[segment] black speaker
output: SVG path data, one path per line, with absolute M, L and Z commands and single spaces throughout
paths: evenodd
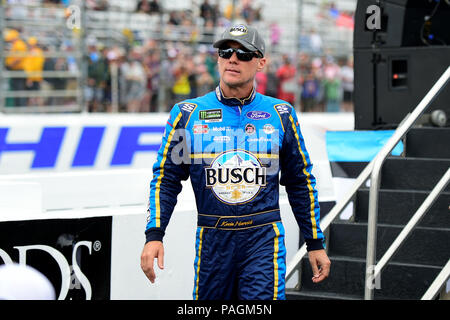
M 395 128 L 409 112 L 413 110 L 450 64 L 450 1 L 438 0 L 409 1 L 405 0 L 377 1 L 359 0 L 355 14 L 354 49 L 354 66 L 355 80 L 354 99 L 355 129 Z M 448 84 L 439 94 L 426 113 L 430 113 L 434 110 L 440 109 L 445 111 L 449 120 L 450 116 L 450 88 Z M 378 7 L 379 23 L 376 28 L 366 22 L 377 12 L 367 9 L 374 5 Z
M 450 64 L 450 47 L 410 47 L 383 49 L 376 53 L 369 49 L 359 49 L 354 52 L 355 87 L 354 98 L 355 129 L 361 129 L 394 128 L 403 120 L 405 116 L 415 108 Z M 438 109 L 445 110 L 448 119 L 450 115 L 450 85 L 447 85 L 438 95 L 427 110 L 426 114 Z
M 405 17 L 405 7 L 408 0 L 398 1 L 392 1 L 358 0 L 355 15 L 355 20 L 353 44 L 355 49 L 367 48 L 371 48 L 375 46 L 382 47 L 400 47 L 402 39 L 404 19 Z M 374 29 L 367 24 L 372 15 L 379 15 L 380 23 L 379 29 Z M 372 6 L 376 6 L 378 12 L 367 10 Z
M 355 23 L 353 44 L 355 49 L 366 48 L 371 48 L 375 46 L 379 48 L 394 47 L 411 47 L 437 45 L 450 45 L 450 0 L 388 0 L 384 1 L 368 0 L 358 0 L 355 16 Z M 380 24 L 379 29 L 375 29 L 368 25 L 368 19 L 370 22 L 370 17 L 379 14 Z M 371 6 L 375 6 L 379 12 L 375 12 L 369 9 Z

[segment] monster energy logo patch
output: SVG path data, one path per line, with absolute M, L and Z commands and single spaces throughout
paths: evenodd
M 218 122 L 222 121 L 222 109 L 211 109 L 209 110 L 205 110 L 199 111 L 199 120 L 202 120 L 206 122 Z

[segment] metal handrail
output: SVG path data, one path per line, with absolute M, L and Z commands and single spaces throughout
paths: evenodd
M 430 104 L 450 79 L 450 65 L 421 101 L 409 115 L 405 117 L 403 123 L 399 126 L 391 137 L 380 151 L 375 158 L 374 166 L 371 175 L 371 181 L 369 193 L 368 225 L 367 240 L 366 263 L 365 293 L 364 296 L 366 300 L 372 300 L 374 295 L 371 281 L 376 278 L 374 277 L 376 254 L 376 239 L 378 207 L 378 196 L 381 178 L 381 169 L 387 157 L 397 144 L 405 135 L 416 121 Z
M 425 200 L 394 241 L 375 267 L 374 275 L 377 277 L 391 258 L 396 253 L 398 249 L 405 240 L 412 230 L 421 220 L 427 211 L 433 204 L 436 199 L 448 184 L 450 179 L 450 167 L 439 181 Z
M 4 114 L 25 114 L 46 113 L 58 113 L 65 112 L 63 113 L 74 112 L 78 112 L 82 111 L 82 105 L 71 103 L 73 104 L 55 105 L 33 106 L 5 107 L 3 111 Z M 1 118 L 1 112 L 0 115 Z
M 19 98 L 40 97 L 75 97 L 80 94 L 81 90 L 15 90 L 11 91 L 7 91 L 2 93 L 5 98 Z
M 377 160 L 377 156 L 369 162 L 369 163 L 360 174 L 355 181 L 351 189 L 344 196 L 321 221 L 320 225 L 323 232 L 325 232 L 338 215 L 343 211 L 359 189 L 368 179 L 373 171 L 374 165 Z M 407 131 L 404 126 L 407 120 L 415 120 L 411 123 L 408 122 L 408 129 L 412 126 L 413 122 L 422 114 L 423 110 L 417 116 L 414 112 L 406 117 L 379 153 L 380 155 L 382 153 L 388 155 L 398 143 L 402 137 L 406 134 Z M 444 86 L 448 82 L 450 75 L 450 66 L 447 69 L 425 97 L 418 105 L 415 110 L 420 106 L 422 106 L 425 102 L 425 109 L 431 102 L 430 95 L 432 99 Z M 307 252 L 305 243 L 302 246 L 287 265 L 286 272 L 286 281 L 290 279 L 294 274 Z M 400 137 L 397 133 L 399 129 L 404 130 Z
M 428 209 L 432 206 L 436 199 L 446 187 L 450 180 L 450 167 L 439 181 L 425 200 L 403 229 L 383 256 L 375 267 L 374 274 L 375 279 L 379 276 L 381 272 L 406 239 L 417 224 L 421 221 L 423 217 L 426 213 Z
M 58 51 L 60 52 L 52 51 L 43 51 L 42 53 L 42 57 L 47 58 L 66 58 L 71 57 L 76 58 L 80 58 L 83 56 L 81 53 L 74 51 Z M 9 51 L 3 51 L 3 57 L 29 57 L 31 53 L 27 52 Z
M 442 287 L 445 281 L 449 278 L 450 274 L 450 258 L 449 260 L 433 282 L 432 284 L 426 292 L 422 297 L 421 300 L 431 300 L 435 298 Z
M 372 160 L 365 168 L 360 174 L 355 181 L 352 187 L 345 195 L 332 209 L 324 218 L 320 223 L 320 226 L 323 232 L 325 232 L 334 220 L 346 207 L 356 193 L 369 177 L 373 166 L 374 160 Z M 302 259 L 307 252 L 305 243 L 294 256 L 291 260 L 287 265 L 286 274 L 286 280 L 290 279 L 296 270 Z
M 53 17 L 51 21 L 43 20 L 27 20 L 26 22 L 27 26 L 40 27 L 46 27 L 50 28 L 59 27 L 65 27 L 66 19 L 65 17 Z M 5 27 L 9 27 L 18 28 L 23 26 L 24 22 L 24 20 L 15 20 L 9 19 L 4 23 Z M 71 30 L 67 30 L 62 28 L 61 31 L 65 31 L 69 32 Z
M 2 74 L 4 78 L 19 78 L 38 77 L 38 76 L 46 78 L 76 78 L 81 77 L 81 76 L 80 72 L 64 71 L 6 71 Z

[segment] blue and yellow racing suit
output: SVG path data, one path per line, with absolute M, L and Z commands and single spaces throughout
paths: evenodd
M 226 98 L 219 87 L 204 96 L 178 103 L 172 108 L 155 164 L 150 189 L 146 241 L 162 240 L 182 187 L 181 181 L 190 178 L 195 195 L 198 214 L 194 268 L 195 275 L 193 299 L 285 299 L 286 250 L 284 240 L 284 229 L 280 218 L 279 197 L 279 184 L 285 186 L 291 207 L 309 250 L 322 249 L 324 237 L 319 225 L 320 213 L 315 177 L 311 174 L 312 167 L 294 108 L 284 101 L 259 94 L 254 89 L 247 99 Z

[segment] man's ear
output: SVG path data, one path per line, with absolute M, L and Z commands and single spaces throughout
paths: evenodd
M 266 64 L 267 60 L 267 59 L 263 57 L 264 58 L 260 58 L 258 62 L 257 72 L 258 71 L 262 71 L 264 68 Z

